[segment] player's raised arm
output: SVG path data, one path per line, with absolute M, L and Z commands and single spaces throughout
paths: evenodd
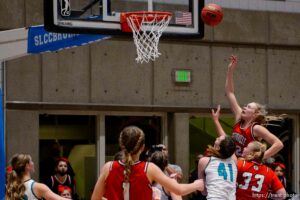
M 214 111 L 214 109 L 211 110 L 212 118 L 216 128 L 218 137 L 223 135 L 225 136 L 226 134 L 219 121 L 220 111 L 221 107 L 219 104 L 216 111 Z
M 234 82 L 233 77 L 234 71 L 236 67 L 237 63 L 237 56 L 232 55 L 230 58 L 230 63 L 229 63 L 226 77 L 225 90 L 226 95 L 230 105 L 231 109 L 235 116 L 235 121 L 237 121 L 241 118 L 240 117 L 242 110 L 238 103 L 234 93 Z
M 271 157 L 278 153 L 284 146 L 280 139 L 274 135 L 270 132 L 264 127 L 259 125 L 257 125 L 253 127 L 253 130 L 254 134 L 257 138 L 261 138 L 264 140 L 269 144 L 271 144 L 271 147 L 270 147 L 266 150 L 264 154 L 264 158 L 262 159 L 266 159 Z

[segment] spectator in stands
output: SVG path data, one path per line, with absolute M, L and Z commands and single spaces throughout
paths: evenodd
M 154 184 L 152 184 L 153 194 L 157 194 L 155 192 L 156 188 L 158 190 L 158 194 L 160 194 L 158 199 L 161 200 L 182 200 L 182 197 L 173 193 L 172 193 L 167 190 L 162 186 L 158 183 L 154 182 Z M 168 158 L 166 154 L 160 151 L 157 151 L 153 153 L 150 158 L 150 162 L 151 162 L 158 166 L 163 172 L 165 171 L 167 166 L 168 166 Z M 155 195 L 153 199 L 156 200 Z
M 281 182 L 286 189 L 287 187 L 287 181 L 285 175 L 285 170 L 286 168 L 284 164 L 282 163 L 275 162 L 271 164 L 275 167 L 273 168 L 275 173 L 278 177 Z
M 173 173 L 173 177 L 175 175 L 176 180 L 179 182 L 181 182 L 183 178 L 183 174 L 182 170 L 180 166 L 175 164 L 171 164 L 169 163 L 165 170 L 167 175 L 171 176 Z M 163 153 L 164 153 L 169 157 L 168 153 L 168 149 L 164 144 L 160 144 L 156 146 L 161 147 Z
M 55 174 L 51 176 L 50 177 L 46 183 L 51 190 L 57 194 L 59 194 L 59 186 L 68 186 L 71 190 L 72 194 L 72 198 L 73 197 L 76 199 L 75 181 L 73 177 L 69 174 L 68 173 L 68 166 L 70 165 L 68 160 L 66 158 L 62 157 L 61 157 L 56 160 Z
M 67 186 L 59 185 L 58 188 L 58 194 L 63 197 L 70 199 L 72 199 L 72 190 L 71 188 Z

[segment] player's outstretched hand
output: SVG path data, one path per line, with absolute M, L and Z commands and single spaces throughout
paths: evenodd
M 193 182 L 193 183 L 197 185 L 197 190 L 201 192 L 202 191 L 204 190 L 204 183 L 203 179 L 198 179 Z
M 216 111 L 213 109 L 211 109 L 211 112 L 213 120 L 215 121 L 219 120 L 221 106 L 219 104 Z
M 230 58 L 230 62 L 228 67 L 234 69 L 236 67 L 237 63 L 237 56 L 235 55 L 231 55 Z

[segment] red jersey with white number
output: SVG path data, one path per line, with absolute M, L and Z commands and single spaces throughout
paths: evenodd
M 237 165 L 238 170 L 237 181 L 238 186 L 236 193 L 236 199 L 239 200 L 260 199 L 267 200 L 270 190 L 273 195 L 280 189 L 284 187 L 275 173 L 268 167 L 261 163 L 257 163 L 253 161 L 238 160 Z
M 148 162 L 144 162 L 138 161 L 132 165 L 131 170 L 129 181 L 130 185 L 129 194 L 130 200 L 152 200 L 152 191 L 151 184 L 148 179 L 146 175 L 148 164 Z M 110 168 L 109 174 L 106 180 L 106 187 L 104 197 L 110 200 L 124 200 L 123 194 L 123 190 L 124 172 L 125 168 L 123 163 L 120 161 L 113 161 Z
M 253 127 L 257 124 L 254 124 L 246 128 L 241 128 L 241 122 L 239 121 L 234 125 L 233 130 L 232 137 L 234 141 L 236 146 L 236 149 L 235 153 L 237 157 L 241 157 L 243 152 L 243 149 L 251 142 L 256 140 L 253 134 Z

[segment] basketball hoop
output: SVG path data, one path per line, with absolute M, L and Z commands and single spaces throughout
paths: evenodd
M 133 36 L 135 45 L 137 50 L 137 57 L 136 59 L 137 63 L 141 63 L 145 62 L 147 63 L 151 60 L 153 61 L 160 56 L 158 49 L 159 40 L 163 32 L 167 27 L 171 18 L 172 14 L 168 12 L 129 12 L 127 13 L 122 13 L 120 18 L 121 28 L 123 32 L 133 32 Z

